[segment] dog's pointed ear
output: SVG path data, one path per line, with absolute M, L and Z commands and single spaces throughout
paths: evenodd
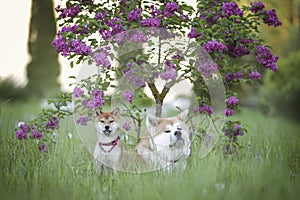
M 186 110 L 185 110 L 178 115 L 178 118 L 183 121 L 187 118 L 189 111 L 187 108 Z
M 95 117 L 101 116 L 99 115 L 103 112 L 100 110 L 95 110 L 94 114 L 94 118 Z
M 157 117 L 150 114 L 149 114 L 146 119 L 146 126 L 158 126 L 159 122 L 160 122 L 160 118 Z
M 115 108 L 112 112 L 114 116 L 115 117 L 119 118 L 120 114 L 120 109 L 119 108 Z

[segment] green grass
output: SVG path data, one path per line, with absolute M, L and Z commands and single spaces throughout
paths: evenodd
M 26 141 L 18 141 L 14 135 L 14 128 L 18 120 L 29 119 L 31 113 L 37 113 L 38 109 L 32 104 L 27 105 L 15 104 L 7 104 L 2 106 L 0 122 L 0 199 L 131 199 L 150 199 L 232 199 L 298 199 L 300 184 L 299 176 L 300 168 L 300 126 L 284 120 L 263 116 L 256 111 L 246 111 L 236 117 L 250 125 L 248 134 L 240 138 L 240 143 L 245 146 L 237 155 L 224 155 L 220 149 L 216 148 L 202 160 L 192 156 L 188 160 L 187 169 L 183 171 L 176 169 L 171 173 L 156 172 L 141 174 L 133 174 L 120 172 L 102 177 L 96 174 L 93 164 L 93 157 L 86 149 L 70 124 L 66 124 L 59 130 L 56 144 L 52 145 L 49 153 L 43 153 L 38 150 L 35 144 L 31 144 Z M 68 132 L 72 132 L 74 137 L 70 139 L 66 136 Z

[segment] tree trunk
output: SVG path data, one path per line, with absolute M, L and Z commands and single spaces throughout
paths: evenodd
M 51 43 L 55 36 L 56 32 L 56 27 L 53 9 L 53 4 L 52 0 L 32 0 L 31 13 L 30 28 L 28 40 L 28 51 L 31 57 L 31 59 L 27 67 L 27 73 L 28 81 L 27 88 L 33 95 L 46 97 L 53 96 L 59 91 L 59 85 L 57 81 L 60 71 L 60 66 L 57 60 L 58 56 L 51 44 Z

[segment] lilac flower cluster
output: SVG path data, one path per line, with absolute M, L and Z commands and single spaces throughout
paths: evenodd
M 218 42 L 213 40 L 211 41 L 206 42 L 203 44 L 203 48 L 207 51 L 205 52 L 209 53 L 217 51 L 224 51 L 226 50 L 226 46 L 221 42 Z
M 213 108 L 210 106 L 202 105 L 194 109 L 195 114 L 197 112 L 199 112 L 204 114 L 208 114 L 211 115 L 213 112 Z
M 261 78 L 261 74 L 257 71 L 256 70 L 249 73 L 249 78 L 253 80 L 257 80 Z
M 104 94 L 103 91 L 102 91 L 98 89 L 94 89 L 91 94 L 92 98 L 91 100 L 88 100 L 83 103 L 89 110 L 100 108 L 105 102 L 103 99 Z
M 235 73 L 228 72 L 225 76 L 226 81 L 231 81 L 243 79 L 243 74 L 240 72 L 233 72 Z
M 99 51 L 94 54 L 93 59 L 95 62 L 97 67 L 98 66 L 103 66 L 105 68 L 109 69 L 111 66 L 111 64 L 109 60 L 110 48 L 109 46 L 107 46 L 100 48 Z
M 134 93 L 134 92 L 130 90 L 127 90 L 122 93 L 122 97 L 128 102 L 131 103 L 133 101 Z
M 128 79 L 131 82 L 135 85 L 139 87 L 145 87 L 146 80 L 143 76 L 145 75 L 140 71 L 142 70 L 138 68 L 137 63 L 127 63 L 127 67 L 129 67 L 129 69 L 125 71 L 124 70 L 124 74 Z
M 89 120 L 89 117 L 87 116 L 80 116 L 76 121 L 77 124 L 84 126 L 86 126 Z
M 131 123 L 129 122 L 124 122 L 122 126 L 122 128 L 126 130 L 127 131 L 129 131 L 131 128 Z
M 59 123 L 59 119 L 57 117 L 53 117 L 50 119 L 49 120 L 46 125 L 46 128 L 52 130 L 56 129 L 60 127 Z
M 131 38 L 131 41 L 137 43 L 144 43 L 148 41 L 148 39 L 146 35 L 142 32 L 139 32 L 137 30 Z
M 268 26 L 272 26 L 276 27 L 282 25 L 282 24 L 279 20 L 276 11 L 273 9 L 268 10 L 264 11 L 265 6 L 264 5 L 260 0 L 259 2 L 253 1 L 255 2 L 250 2 L 250 10 L 252 13 L 259 14 L 262 18 L 264 23 L 268 25 Z
M 80 9 L 78 5 L 77 6 L 73 6 L 68 8 L 62 8 L 59 6 L 58 5 L 55 9 L 57 13 L 60 13 L 60 17 L 63 18 L 69 17 L 73 17 L 77 16 L 80 12 Z
M 149 18 L 141 20 L 140 25 L 143 27 L 159 27 L 161 23 L 161 18 Z
M 81 97 L 84 93 L 84 91 L 80 88 L 79 87 L 75 87 L 73 90 L 73 95 L 76 99 L 77 98 Z
M 133 10 L 130 11 L 127 17 L 127 20 L 130 21 L 135 21 L 141 19 L 141 15 L 142 9 L 140 8 Z
M 86 55 L 84 56 L 90 55 L 92 51 L 91 47 L 86 45 L 80 40 L 73 40 L 70 42 L 69 42 L 60 34 L 58 34 L 57 38 L 53 40 L 52 44 L 55 48 L 57 52 L 64 56 L 69 56 L 71 52 L 72 53 L 79 55 Z
M 269 10 L 268 10 L 264 12 L 263 13 L 263 22 L 269 26 L 275 26 L 273 27 L 281 26 L 282 24 L 279 20 L 275 10 L 273 9 Z
M 116 17 L 113 18 L 107 21 L 104 21 L 108 27 L 107 29 L 100 29 L 99 32 L 104 40 L 110 39 L 112 36 L 123 32 L 124 30 L 122 26 L 124 21 Z M 99 16 L 97 17 L 101 18 L 104 16 Z
M 62 29 L 57 33 L 61 34 L 59 33 L 65 33 L 72 32 L 76 34 L 87 34 L 89 30 L 90 29 L 86 26 L 82 26 L 74 25 L 72 26 L 66 26 L 62 27 Z
M 198 66 L 198 70 L 201 74 L 202 75 L 206 78 L 212 77 L 211 76 L 213 72 L 217 72 L 219 69 L 220 68 L 218 64 L 217 64 L 211 60 L 210 59 L 205 62 L 200 62 L 202 63 Z
M 229 108 L 226 108 L 224 114 L 227 118 L 228 117 L 234 115 L 234 110 Z
M 255 2 L 250 2 L 250 11 L 253 13 L 262 13 L 265 7 L 264 5 L 260 0 L 259 2 L 253 1 Z
M 162 17 L 161 16 L 163 15 L 163 11 L 159 9 L 155 8 L 154 4 L 153 6 L 152 4 L 151 6 L 150 9 L 151 7 L 151 12 L 152 18 Z
M 164 72 L 160 74 L 161 79 L 165 80 L 169 80 L 169 79 L 174 81 L 175 79 L 176 81 L 176 67 L 170 60 L 166 60 L 165 64 L 166 68 L 165 66 L 165 70 Z
M 243 16 L 243 12 L 238 6 L 235 2 L 224 2 L 222 6 L 222 11 L 226 16 L 228 18 L 233 15 L 236 16 Z
M 176 2 L 169 2 L 168 4 L 167 2 L 164 12 L 164 16 L 166 17 L 170 17 L 174 15 L 176 13 L 174 12 L 179 12 L 179 7 Z
M 20 140 L 24 140 L 22 139 L 27 140 L 28 138 L 28 134 L 29 136 L 29 137 L 33 139 L 38 139 L 39 141 L 42 137 L 42 136 L 41 132 L 38 131 L 33 128 L 35 127 L 31 127 L 26 124 L 27 123 L 22 123 L 19 127 L 19 129 L 15 131 L 16 137 Z
M 237 136 L 243 136 L 245 134 L 243 129 L 241 125 L 237 124 L 233 126 L 234 127 L 229 128 L 225 131 L 224 135 L 234 140 L 232 141 L 235 142 L 237 141 Z
M 190 32 L 188 33 L 188 37 L 192 39 L 192 38 L 196 38 L 202 35 L 202 33 L 201 32 L 197 32 L 196 34 L 196 28 L 192 27 Z
M 234 110 L 235 106 L 237 106 L 239 102 L 239 100 L 234 96 L 230 96 L 227 100 L 227 104 L 228 108 L 225 109 L 224 115 L 227 117 L 234 115 Z
M 250 52 L 247 48 L 246 46 L 237 46 L 237 47 L 233 45 L 228 45 L 228 51 L 230 55 L 231 56 L 235 58 L 244 56 L 250 54 Z
M 234 106 L 238 104 L 239 102 L 239 100 L 234 96 L 230 96 L 227 100 L 227 104 L 230 106 Z
M 261 45 L 257 46 L 256 45 L 256 50 L 255 54 L 256 56 L 256 60 L 261 64 L 273 71 L 275 72 L 278 71 L 276 64 L 276 63 L 278 60 L 278 56 L 276 56 L 272 55 L 268 48 L 265 47 Z
M 95 15 L 95 19 L 98 20 L 100 20 L 106 22 L 107 20 L 108 13 L 105 11 L 101 11 L 99 12 Z

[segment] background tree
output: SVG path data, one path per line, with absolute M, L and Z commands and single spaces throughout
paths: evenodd
M 52 96 L 59 91 L 59 85 L 57 81 L 60 71 L 60 66 L 57 60 L 58 56 L 54 48 L 50 45 L 56 33 L 56 29 L 55 20 L 53 9 L 53 4 L 52 0 L 32 0 L 31 13 L 30 27 L 28 41 L 28 51 L 31 57 L 31 59 L 27 67 L 27 74 L 28 80 L 27 89 L 33 94 L 39 96 Z

